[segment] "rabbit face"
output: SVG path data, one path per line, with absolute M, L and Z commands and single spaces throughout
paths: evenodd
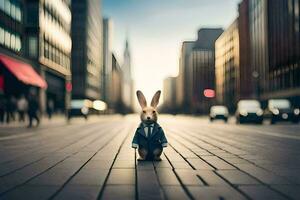
M 145 107 L 142 111 L 140 117 L 142 122 L 147 123 L 152 123 L 157 122 L 157 112 L 155 108 L 151 107 Z
M 157 113 L 156 109 L 159 102 L 159 98 L 160 98 L 161 91 L 157 91 L 153 97 L 151 102 L 150 106 L 147 106 L 147 102 L 145 98 L 145 97 L 141 91 L 137 91 L 137 96 L 140 106 L 141 104 L 142 111 L 140 115 L 141 121 L 144 123 L 153 123 L 157 121 Z

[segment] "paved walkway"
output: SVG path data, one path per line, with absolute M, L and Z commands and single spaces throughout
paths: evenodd
M 97 118 L 86 122 L 82 120 L 75 120 L 69 124 L 65 124 L 32 130 L 26 130 L 15 137 L 2 140 L 0 135 L 0 199 L 123 199 L 219 199 L 299 199 L 300 193 L 300 141 L 299 125 L 291 125 L 287 124 L 272 126 L 265 125 L 261 126 L 251 125 L 245 126 L 217 123 L 211 124 L 206 120 L 188 117 L 161 116 L 160 123 L 164 129 L 170 144 L 164 151 L 161 162 L 136 162 L 137 154 L 130 146 L 133 134 L 138 124 L 138 116 L 110 116 Z

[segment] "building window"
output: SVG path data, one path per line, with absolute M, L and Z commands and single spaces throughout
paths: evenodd
M 22 20 L 22 15 L 20 5 L 17 5 L 15 8 L 15 19 L 21 22 Z
M 5 33 L 5 45 L 8 47 L 10 47 L 10 36 L 11 36 L 9 32 L 7 30 Z
M 21 51 L 22 46 L 21 41 L 21 40 L 20 36 L 16 36 L 16 46 L 15 47 L 17 51 Z
M 5 43 L 5 32 L 3 28 L 1 26 L 0 29 L 0 43 L 3 44 Z
M 10 8 L 11 4 L 9 0 L 5 0 L 5 9 L 4 10 L 7 15 L 10 15 Z
M 11 4 L 11 11 L 10 16 L 14 19 L 16 19 L 16 6 L 13 4 Z
M 49 44 L 46 42 L 44 43 L 45 45 L 44 49 L 45 48 L 44 52 L 45 51 L 44 53 L 45 55 L 44 54 L 45 58 L 49 59 Z
M 29 50 L 29 56 L 35 58 L 37 57 L 38 51 L 38 45 L 37 38 L 32 36 L 31 35 L 28 39 L 29 45 L 28 44 Z
M 0 0 L 0 8 L 3 12 L 5 9 L 5 0 Z
M 11 38 L 10 47 L 11 49 L 15 50 L 15 43 L 16 39 L 14 34 L 11 34 Z

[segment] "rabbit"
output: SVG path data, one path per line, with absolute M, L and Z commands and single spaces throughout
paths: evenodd
M 148 160 L 152 160 L 159 161 L 161 160 L 160 155 L 162 154 L 163 148 L 167 147 L 168 143 L 163 130 L 157 122 L 158 114 L 156 109 L 159 102 L 161 91 L 157 91 L 153 97 L 150 106 L 147 106 L 147 102 L 142 92 L 138 90 L 136 93 L 138 101 L 142 109 L 140 114 L 140 118 L 141 122 L 135 133 L 132 143 L 132 148 L 138 149 L 139 157 L 140 155 L 139 161 Z

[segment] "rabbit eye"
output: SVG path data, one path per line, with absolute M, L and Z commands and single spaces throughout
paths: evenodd
M 155 112 L 157 111 L 153 111 L 153 115 Z
M 146 113 L 146 111 L 143 111 L 143 113 Z

